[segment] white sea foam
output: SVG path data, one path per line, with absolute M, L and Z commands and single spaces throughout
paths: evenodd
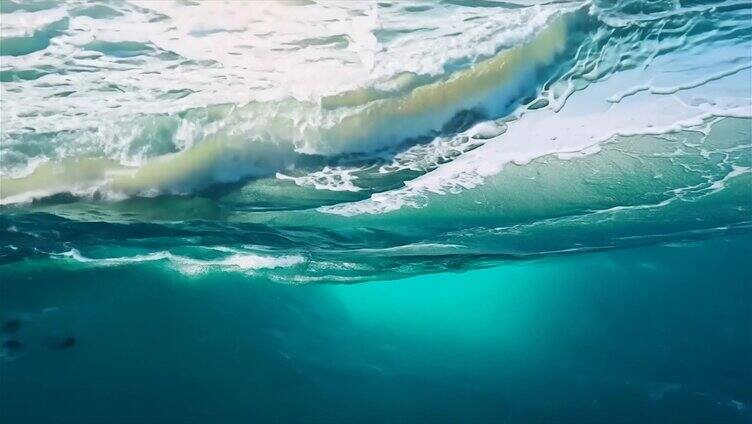
M 648 71 L 640 68 L 623 71 L 591 84 L 582 90 L 566 94 L 566 107 L 562 108 L 553 98 L 548 108 L 523 113 L 520 119 L 509 123 L 507 131 L 474 150 L 464 153 L 454 160 L 405 184 L 403 188 L 375 194 L 366 200 L 319 208 L 323 212 L 351 216 L 364 213 L 383 213 L 397 210 L 405 206 L 417 207 L 426 204 L 426 195 L 453 193 L 479 185 L 509 164 L 523 165 L 538 157 L 554 154 L 561 158 L 570 158 L 597 152 L 600 144 L 618 135 L 663 134 L 689 128 L 704 129 L 716 117 L 752 117 L 752 76 L 749 53 L 752 47 L 748 41 L 740 44 L 719 47 L 703 54 L 703 66 L 695 66 L 697 52 L 692 50 L 653 59 Z M 708 73 L 708 69 L 714 69 L 710 77 L 698 78 Z M 647 90 L 642 88 L 645 80 L 649 81 Z
M 384 7 L 371 2 L 339 2 L 303 5 L 292 2 L 259 1 L 241 6 L 232 2 L 198 3 L 137 1 L 107 4 L 108 13 L 84 13 L 87 2 L 64 3 L 46 11 L 5 13 L 0 23 L 2 38 L 33 34 L 53 22 L 66 18 L 67 28 L 54 35 L 49 44 L 25 55 L 3 56 L 1 68 L 8 76 L 0 87 L 3 99 L 2 140 L 5 147 L 21 133 L 58 133 L 46 157 L 56 159 L 85 153 L 103 155 L 127 163 L 139 163 L 162 152 L 143 153 L 137 148 L 142 139 L 157 136 L 165 132 L 180 132 L 184 140 L 169 140 L 169 150 L 179 150 L 203 139 L 211 130 L 190 131 L 184 127 L 211 124 L 187 120 L 167 124 L 168 119 L 144 119 L 219 104 L 270 103 L 290 99 L 310 104 L 314 118 L 306 118 L 293 109 L 284 118 L 306 127 L 317 125 L 315 116 L 323 98 L 367 90 L 404 94 L 405 80 L 425 78 L 429 81 L 528 41 L 556 15 L 573 7 L 561 4 L 509 9 L 497 14 L 484 9 L 444 4 L 430 4 L 420 13 L 408 13 L 401 4 Z M 260 122 L 273 120 L 285 109 L 271 105 L 254 117 Z M 16 159 L 6 154 L 0 172 L 11 175 L 15 166 L 34 157 Z
M 423 85 L 397 96 L 374 100 L 358 106 L 326 110 L 312 104 L 288 99 L 277 103 L 252 102 L 244 106 L 210 108 L 192 112 L 205 130 L 203 142 L 195 145 L 187 140 L 179 143 L 192 147 L 174 153 L 178 139 L 170 135 L 190 132 L 191 126 L 186 127 L 171 118 L 149 117 L 147 131 L 139 129 L 139 143 L 129 145 L 136 157 L 141 157 L 154 150 L 166 152 L 134 169 L 126 170 L 122 155 L 116 160 L 83 161 L 59 159 L 48 167 L 39 166 L 33 173 L 22 178 L 3 178 L 3 198 L 15 200 L 30 192 L 50 194 L 93 186 L 114 196 L 167 193 L 184 194 L 214 183 L 233 182 L 245 177 L 269 174 L 291 166 L 298 154 L 338 155 L 346 153 L 375 152 L 403 144 L 405 139 L 441 129 L 458 111 L 479 108 L 492 115 L 499 114 L 535 83 L 530 77 L 538 68 L 549 64 L 563 48 L 567 38 L 568 19 L 563 16 L 553 20 L 532 39 L 441 80 Z M 490 127 L 486 126 L 476 130 L 479 138 L 489 136 Z M 84 176 L 77 171 L 84 161 L 90 165 Z M 47 178 L 50 172 L 65 175 L 62 180 Z M 79 142 L 66 139 L 66 148 L 73 148 Z M 170 139 L 160 139 L 166 130 Z M 70 137 L 75 133 L 64 133 L 63 137 Z
M 69 258 L 77 262 L 100 266 L 118 266 L 144 262 L 167 261 L 179 271 L 188 275 L 200 274 L 215 269 L 225 271 L 252 272 L 257 270 L 289 267 L 305 263 L 305 258 L 298 255 L 285 255 L 277 257 L 265 256 L 248 253 L 235 253 L 223 258 L 211 260 L 198 259 L 174 254 L 168 251 L 161 251 L 140 255 L 117 257 L 93 258 L 83 256 L 76 248 L 57 255 L 58 257 Z
M 296 185 L 304 187 L 312 187 L 319 190 L 340 191 L 345 191 L 356 192 L 362 189 L 353 183 L 359 178 L 353 173 L 363 170 L 359 168 L 332 167 L 326 166 L 321 170 L 303 176 L 295 177 L 286 175 L 282 173 L 277 173 L 276 178 L 282 180 L 292 180 Z
M 505 132 L 507 127 L 504 123 L 486 121 L 473 126 L 469 130 L 448 136 L 438 136 L 428 143 L 415 145 L 395 155 L 390 164 L 384 165 L 379 168 L 381 174 L 406 170 L 425 172 L 434 169 L 443 163 L 448 162 L 465 152 L 473 149 L 483 144 L 489 139 L 496 137 Z

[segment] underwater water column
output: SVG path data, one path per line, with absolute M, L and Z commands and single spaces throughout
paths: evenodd
M 103 1 L 0 0 L 0 423 L 746 423 L 752 419 L 752 7 L 747 0 L 397 1 L 218 2 L 151 0 Z

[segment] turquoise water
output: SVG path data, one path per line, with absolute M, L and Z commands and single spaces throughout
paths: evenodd
M 752 5 L 747 1 L 619 1 L 266 2 L 119 1 L 115 2 L 0 1 L 0 421 L 9 423 L 446 422 L 750 422 L 752 414 Z

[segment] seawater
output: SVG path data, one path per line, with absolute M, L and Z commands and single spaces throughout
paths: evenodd
M 22 354 L 2 361 L 2 416 L 4 422 L 380 422 L 747 422 L 749 416 L 752 322 L 749 317 L 752 240 L 746 235 L 509 263 L 482 270 L 424 275 L 401 280 L 344 285 L 315 284 L 291 286 L 241 276 L 216 273 L 193 277 L 178 274 L 158 262 L 117 268 L 61 269 L 49 261 L 23 270 L 4 266 L 0 270 L 3 312 L 21 318 L 22 326 L 13 336 L 24 344 Z M 46 347 L 46 338 L 75 336 L 76 346 L 62 351 Z
M 749 422 L 752 418 L 752 101 L 752 5 L 747 1 L 520 1 L 360 2 L 28 1 L 0 0 L 0 421 L 9 423 L 254 422 Z

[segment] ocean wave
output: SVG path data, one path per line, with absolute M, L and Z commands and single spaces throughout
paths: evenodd
M 32 261 L 76 249 L 103 266 L 137 261 L 163 263 L 172 268 L 263 273 L 285 281 L 364 281 L 387 273 L 392 278 L 434 270 L 455 270 L 508 260 L 622 247 L 658 239 L 667 242 L 715 228 L 746 232 L 748 222 L 752 107 L 752 8 L 744 1 L 678 2 L 594 1 L 531 4 L 520 2 L 479 7 L 453 2 L 381 6 L 350 3 L 262 4 L 233 16 L 233 7 L 144 2 L 111 3 L 95 9 L 81 3 L 3 10 L 2 38 L 52 36 L 47 47 L 3 59 L 0 147 L 0 219 L 19 231 L 0 230 L 12 247 L 0 251 L 2 262 Z M 120 256 L 100 251 L 110 244 L 126 244 L 134 250 Z M 223 245 L 238 252 L 192 252 L 201 245 Z M 215 13 L 220 19 L 195 19 L 195 12 Z M 52 215 L 68 221 L 45 221 Z
M 452 193 L 479 185 L 510 163 L 522 164 L 551 153 L 562 157 L 598 150 L 598 145 L 618 135 L 672 133 L 683 128 L 698 128 L 719 117 L 750 117 L 751 97 L 746 87 L 751 76 L 749 23 L 743 19 L 748 10 L 731 1 L 720 4 L 670 8 L 662 6 L 648 15 L 629 6 L 607 7 L 602 3 L 575 3 L 505 9 L 505 30 L 496 34 L 484 23 L 483 32 L 473 32 L 487 47 L 465 51 L 465 56 L 452 53 L 439 70 L 395 69 L 376 72 L 379 76 L 364 85 L 338 84 L 338 91 L 236 102 L 230 95 L 224 103 L 184 109 L 166 114 L 129 112 L 127 124 L 118 119 L 106 121 L 93 131 L 61 126 L 81 124 L 75 120 L 56 119 L 55 131 L 40 133 L 39 120 L 59 116 L 54 107 L 45 113 L 30 112 L 17 119 L 3 119 L 2 204 L 28 202 L 62 193 L 112 200 L 168 194 L 189 195 L 215 185 L 271 176 L 294 176 L 297 185 L 365 193 L 372 198 L 320 210 L 348 216 L 362 212 L 381 213 L 419 204 L 426 193 Z M 195 55 L 145 37 L 108 36 L 63 40 L 99 55 L 85 60 L 119 60 L 117 67 L 143 56 L 166 63 L 188 59 L 195 62 Z M 90 21 L 155 18 L 155 31 L 171 19 L 185 19 L 183 8 L 147 8 L 136 12 L 114 7 L 110 17 L 90 16 L 57 8 L 23 13 L 40 14 L 40 22 L 69 15 Z M 349 39 L 347 48 L 328 41 L 333 35 L 303 40 L 289 38 L 293 56 L 311 48 L 338 50 L 352 47 L 354 40 L 368 38 L 359 32 L 335 39 Z M 320 184 L 331 169 L 377 169 L 390 178 L 370 193 L 351 183 L 369 173 L 349 171 Z M 32 85 L 22 81 L 2 85 L 3 91 L 29 95 L 42 86 L 57 89 L 54 77 Z M 204 28 L 194 22 L 184 28 L 199 38 L 246 31 L 240 22 L 234 28 Z M 203 92 L 199 88 L 172 87 L 158 95 L 176 104 Z M 397 54 L 417 35 L 382 41 Z M 127 86 L 114 80 L 106 94 L 129 93 Z M 61 99 L 78 96 L 77 87 L 66 88 Z M 467 135 L 468 128 L 476 123 L 486 134 Z M 2 72 L 21 72 L 23 66 L 14 62 Z M 399 178 L 405 187 L 383 192 Z M 19 128 L 24 119 L 34 125 L 34 132 Z M 700 51 L 707 60 L 698 67 L 694 59 Z M 452 13 L 480 14 L 451 6 Z M 58 30 L 61 37 L 70 37 L 69 31 Z
M 485 115 L 497 115 L 513 106 L 527 90 L 535 87 L 536 70 L 550 63 L 563 48 L 567 38 L 567 19 L 560 17 L 551 22 L 548 27 L 530 41 L 450 76 L 446 80 L 418 87 L 403 96 L 377 100 L 356 107 L 326 111 L 315 105 L 290 100 L 272 104 L 255 102 L 230 109 L 220 130 L 196 145 L 151 159 L 136 167 L 127 167 L 109 160 L 65 159 L 37 169 L 29 176 L 17 178 L 3 177 L 4 204 L 62 192 L 80 193 L 84 191 L 107 192 L 116 197 L 165 193 L 186 193 L 214 183 L 232 182 L 247 177 L 268 174 L 293 166 L 300 155 L 320 155 L 333 156 L 352 153 L 372 153 L 400 145 L 409 139 L 440 130 L 456 113 L 468 109 L 480 108 Z M 49 178 L 54 173 L 70 176 L 62 181 Z M 91 170 L 79 179 L 76 170 L 85 167 Z

